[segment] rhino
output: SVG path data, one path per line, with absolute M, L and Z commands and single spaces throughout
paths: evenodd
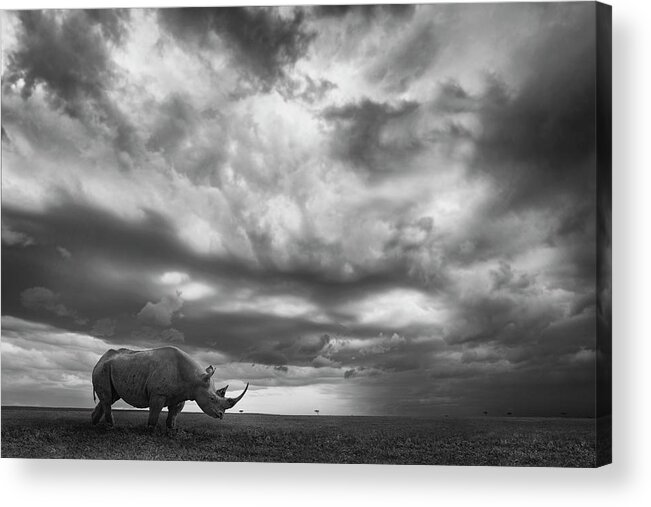
M 225 398 L 227 386 L 217 390 L 212 379 L 215 370 L 212 364 L 204 369 L 190 355 L 175 347 L 170 346 L 146 350 L 110 349 L 101 357 L 92 372 L 93 399 L 100 398 L 91 416 L 91 421 L 94 426 L 104 417 L 107 424 L 112 428 L 114 423 L 111 408 L 112 404 L 120 399 L 137 408 L 149 408 L 148 427 L 152 429 L 156 427 L 162 407 L 168 407 L 168 414 L 166 424 L 168 430 L 176 430 L 176 419 L 187 400 L 195 400 L 203 412 L 214 418 L 222 419 L 226 410 L 232 408 L 242 399 L 248 388 L 249 383 L 237 398 Z

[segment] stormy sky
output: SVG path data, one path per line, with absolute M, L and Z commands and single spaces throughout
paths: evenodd
M 402 6 L 30 11 L 3 12 L 2 125 L 2 404 L 92 407 L 90 373 L 99 356 L 110 347 L 148 348 L 174 344 L 216 370 L 215 379 L 237 391 L 249 380 L 251 389 L 238 407 L 248 412 L 395 415 L 559 414 L 590 415 L 594 410 L 596 307 L 595 54 L 594 4 L 475 4 Z

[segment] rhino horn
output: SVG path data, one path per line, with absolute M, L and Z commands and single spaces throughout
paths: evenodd
M 238 397 L 234 398 L 227 398 L 227 402 L 228 406 L 227 408 L 231 408 L 237 404 L 242 398 L 248 389 L 249 384 L 248 381 L 244 390 Z

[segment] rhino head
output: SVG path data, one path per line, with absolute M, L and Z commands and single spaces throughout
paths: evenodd
M 229 409 L 236 405 L 242 398 L 248 389 L 248 382 L 243 392 L 237 398 L 229 398 L 225 397 L 228 386 L 216 390 L 211 378 L 215 370 L 211 364 L 201 376 L 195 392 L 195 400 L 204 413 L 212 417 L 222 419 L 224 414 L 225 410 Z

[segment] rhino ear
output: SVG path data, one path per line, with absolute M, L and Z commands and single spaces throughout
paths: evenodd
M 211 364 L 210 366 L 206 368 L 206 373 L 202 375 L 202 380 L 207 381 L 212 377 L 215 371 L 214 367 Z
M 216 391 L 216 394 L 221 397 L 225 397 L 226 392 L 228 387 L 229 387 L 227 384 L 226 386 Z

